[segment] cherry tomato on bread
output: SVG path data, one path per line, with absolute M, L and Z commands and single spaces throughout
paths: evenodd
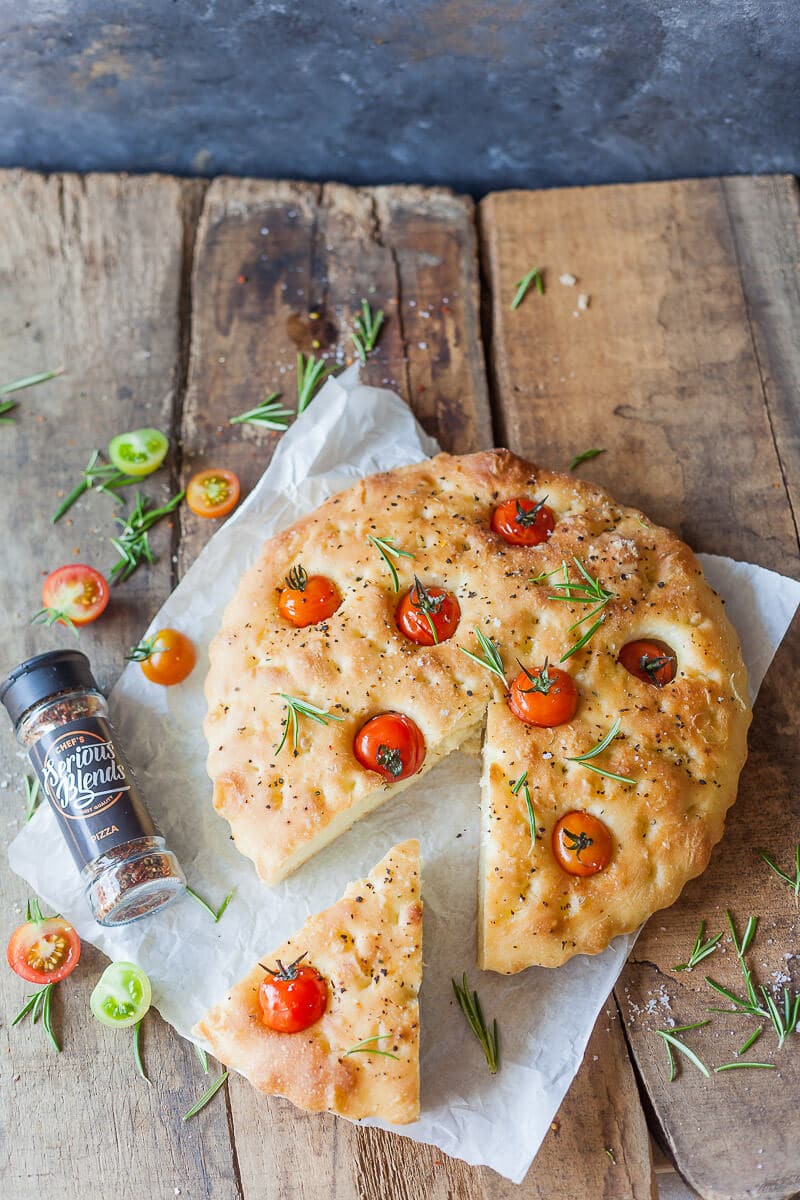
M 196 663 L 196 651 L 193 642 L 185 635 L 179 631 L 171 628 L 164 628 L 151 637 L 144 640 L 126 656 L 129 660 L 140 662 L 142 672 L 151 682 L 165 686 L 170 686 L 183 682 L 192 671 Z
M 213 468 L 200 472 L 192 477 L 187 485 L 186 494 L 187 502 L 192 512 L 203 518 L 218 518 L 229 514 L 240 500 L 240 484 L 237 476 L 233 472 L 223 469 Z
M 509 544 L 521 546 L 534 546 L 546 542 L 554 530 L 555 520 L 553 512 L 545 503 L 546 497 L 541 502 L 517 496 L 502 502 L 493 511 L 491 521 L 491 529 Z
M 570 674 L 562 669 L 551 667 L 546 659 L 541 668 L 529 670 L 520 664 L 522 668 L 511 684 L 508 700 L 509 708 L 519 719 L 527 724 L 548 728 L 568 722 L 574 717 L 578 704 L 578 691 Z
M 662 641 L 648 638 L 636 640 L 628 643 L 621 649 L 618 659 L 622 666 L 639 680 L 657 687 L 664 687 L 675 678 L 677 666 L 676 656 L 670 647 Z
M 28 919 L 12 933 L 7 948 L 7 960 L 12 970 L 20 977 L 33 983 L 44 985 L 62 980 L 72 972 L 80 960 L 81 944 L 78 935 L 71 925 L 60 916 L 43 918 L 37 901 L 28 904 Z
M 418 644 L 427 646 L 440 643 L 452 637 L 458 625 L 460 617 L 460 606 L 453 592 L 437 587 L 425 587 L 416 576 L 414 586 L 401 598 L 396 610 L 396 624 L 405 637 Z
M 293 625 L 299 628 L 320 623 L 334 614 L 341 602 L 341 596 L 333 581 L 322 575 L 308 575 L 301 564 L 291 569 L 286 578 L 284 587 L 280 593 L 278 604 L 281 615 Z
M 387 782 L 392 783 L 411 777 L 419 771 L 424 761 L 426 750 L 423 734 L 411 718 L 397 712 L 385 712 L 371 719 L 357 733 L 354 744 L 354 752 L 357 759 L 366 769 L 377 772 Z
M 76 563 L 63 566 L 50 573 L 43 582 L 42 591 L 43 610 L 36 617 L 46 614 L 48 623 L 71 624 L 77 626 L 85 625 L 95 620 L 103 613 L 109 602 L 110 592 L 105 578 L 95 569 L 85 564 Z
M 559 820 L 553 830 L 552 845 L 554 856 L 564 871 L 571 875 L 585 877 L 595 874 L 607 867 L 611 859 L 613 847 L 610 831 L 600 819 L 585 811 L 572 811 Z
M 302 964 L 305 953 L 286 967 L 278 959 L 275 968 L 264 967 L 266 974 L 260 985 L 258 996 L 262 1020 L 269 1029 L 283 1033 L 295 1033 L 304 1031 L 319 1020 L 326 1010 L 328 1002 L 328 985 L 320 973 L 312 965 Z

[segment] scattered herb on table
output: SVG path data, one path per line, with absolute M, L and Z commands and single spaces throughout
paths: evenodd
M 361 362 L 365 365 L 369 354 L 374 350 L 379 333 L 384 320 L 384 313 L 382 309 L 373 314 L 370 304 L 366 299 L 362 299 L 361 313 L 355 317 L 354 326 L 351 337 L 356 347 Z
M 209 1065 L 207 1051 L 196 1043 L 193 1043 L 195 1053 L 205 1074 L 209 1074 Z
M 496 1074 L 499 1066 L 499 1039 L 497 1021 L 493 1021 L 490 1029 L 485 1022 L 477 992 L 469 989 L 466 974 L 464 972 L 461 984 L 452 978 L 452 987 L 459 1006 L 483 1051 L 490 1073 Z
M 83 470 L 81 480 L 62 502 L 56 510 L 51 519 L 52 524 L 58 522 L 79 498 L 89 490 L 93 490 L 106 494 L 120 503 L 124 503 L 123 498 L 117 494 L 120 489 L 139 483 L 139 478 L 121 471 L 111 463 L 100 462 L 100 451 L 94 450 L 86 466 Z
M 656 1030 L 657 1034 L 662 1038 L 667 1049 L 670 1068 L 669 1082 L 673 1082 L 677 1075 L 677 1065 L 674 1055 L 673 1050 L 677 1051 L 690 1061 L 705 1077 L 709 1078 L 711 1074 L 695 1053 L 678 1038 L 677 1034 L 700 1028 L 710 1023 L 710 1018 L 702 1021 L 687 1025 L 674 1027 L 669 1030 Z
M 757 852 L 759 856 L 771 870 L 793 890 L 796 898 L 800 897 L 800 843 L 798 843 L 795 849 L 795 877 L 793 878 L 779 867 L 773 858 L 760 848 Z
M 580 465 L 585 462 L 589 461 L 606 452 L 605 448 L 592 448 L 575 455 L 570 464 L 569 470 L 574 471 Z
M 297 356 L 297 412 L 298 416 L 306 409 L 324 381 L 328 374 L 332 373 L 333 367 L 323 359 L 316 359 L 310 355 L 306 356 L 300 351 Z
M 391 1034 L 375 1035 L 365 1039 L 357 1043 L 344 1053 L 342 1057 L 346 1057 L 356 1053 L 368 1053 L 388 1057 L 399 1061 L 399 1056 L 391 1052 L 377 1048 L 377 1047 L 370 1044 L 389 1038 L 393 1037 L 392 1033 Z
M 591 771 L 604 777 L 630 785 L 635 786 L 637 781 L 631 778 L 616 774 L 599 767 L 591 761 L 605 751 L 618 735 L 620 730 L 621 720 L 617 717 L 606 735 L 593 747 L 583 755 L 568 757 L 567 761 L 575 763 Z
M 463 647 L 458 647 L 466 656 L 502 680 L 507 687 L 507 681 L 501 656 L 498 648 L 492 639 L 485 636 L 477 626 L 474 631 L 483 655 L 477 655 L 467 650 Z
M 676 972 L 693 969 L 697 964 L 713 952 L 722 938 L 722 932 L 704 941 L 705 927 L 705 921 L 701 921 L 696 939 L 687 961 L 672 968 Z
M 55 371 L 43 372 L 15 380 L 0 387 L 0 397 L 6 396 L 50 380 L 62 374 L 63 368 Z M 5 401 L 0 404 L 0 423 L 13 423 L 14 418 L 5 415 L 17 406 L 18 401 Z
M 516 310 L 520 305 L 531 287 L 535 286 L 536 290 L 540 295 L 544 295 L 544 282 L 541 270 L 538 268 L 533 268 L 521 279 L 516 284 L 517 291 L 511 304 L 511 309 Z
M 193 1106 L 183 1115 L 182 1120 L 186 1121 L 203 1109 L 224 1084 L 228 1077 L 228 1072 L 226 1069 L 214 1082 Z
M 27 998 L 23 1007 L 12 1021 L 12 1027 L 21 1022 L 29 1014 L 34 1025 L 41 1015 L 44 1028 L 49 1041 L 56 1051 L 61 1053 L 61 1047 L 55 1037 L 52 1026 L 52 993 L 56 983 L 52 982 L 47 984 L 32 996 Z
M 517 780 L 512 783 L 511 788 L 513 794 L 518 795 L 522 788 L 526 806 L 532 847 L 536 844 L 537 829 L 535 813 L 532 802 L 529 785 L 527 781 L 527 769 Z
M 119 536 L 110 540 L 119 555 L 119 560 L 111 567 L 110 576 L 114 583 L 125 582 L 143 562 L 153 563 L 155 560 L 149 542 L 148 531 L 158 522 L 173 511 L 182 500 L 185 494 L 182 490 L 161 507 L 149 508 L 150 501 L 141 493 L 137 493 L 135 506 L 127 518 L 115 518 L 122 528 Z
M 413 553 L 401 549 L 395 545 L 393 537 L 384 538 L 369 534 L 367 539 L 378 551 L 389 569 L 392 579 L 394 593 L 399 592 L 399 578 L 396 568 L 392 559 L 406 558 L 411 559 L 415 557 Z
M 220 921 L 235 894 L 236 888 L 233 889 L 226 895 L 219 908 L 215 910 L 198 894 L 191 888 L 188 885 L 185 890 L 189 896 L 202 906 L 210 915 L 216 924 Z
M 294 411 L 286 408 L 279 402 L 281 393 L 273 392 L 259 405 L 228 420 L 231 425 L 246 423 L 276 431 L 285 431 L 288 427 L 288 418 L 294 415 Z
M 772 1063 L 752 1062 L 736 1060 L 714 1068 L 715 1073 L 731 1070 L 752 1068 L 769 1069 L 775 1069 L 776 1064 Z
M 303 716 L 323 725 L 327 725 L 329 721 L 341 722 L 344 718 L 314 705 L 306 701 L 279 692 L 280 699 L 286 704 L 287 713 L 282 736 L 275 750 L 276 755 L 280 753 L 287 740 L 287 736 L 291 730 L 292 749 L 294 756 L 298 754 L 299 717 Z
M 759 1026 L 754 1031 L 736 1052 L 740 1056 L 753 1046 L 763 1033 L 763 1027 Z
M 602 625 L 605 615 L 604 611 L 607 604 L 614 598 L 614 594 L 603 587 L 598 580 L 590 574 L 577 558 L 573 557 L 573 561 L 582 577 L 582 581 L 570 582 L 567 562 L 562 563 L 563 581 L 549 585 L 559 594 L 547 598 L 571 603 L 591 606 L 592 610 L 581 617 L 569 627 L 570 634 L 589 621 L 598 618 L 561 657 L 560 662 L 564 662 L 586 645 L 593 635 Z
M 617 1165 L 617 1161 L 613 1149 L 610 1147 L 604 1147 L 604 1152 L 609 1158 L 613 1165 Z
M 150 1081 L 144 1068 L 141 1052 L 141 1026 L 144 1018 L 142 1017 L 133 1027 L 133 1052 L 134 1060 L 137 1072 L 149 1085 Z
M 25 800 L 25 819 L 26 823 L 31 819 L 41 802 L 41 786 L 38 777 L 24 776 Z
M 713 1008 L 709 1010 L 734 1015 L 746 1015 L 770 1020 L 778 1039 L 778 1048 L 782 1047 L 788 1037 L 796 1030 L 800 1016 L 800 992 L 793 995 L 788 986 L 784 985 L 779 1004 L 763 984 L 757 988 L 752 977 L 752 970 L 747 966 L 744 957 L 754 938 L 759 920 L 753 916 L 749 918 L 743 935 L 739 939 L 730 910 L 725 912 L 744 982 L 746 997 L 742 997 L 706 976 L 706 982 L 713 990 L 727 999 L 734 1007 L 730 1009 Z

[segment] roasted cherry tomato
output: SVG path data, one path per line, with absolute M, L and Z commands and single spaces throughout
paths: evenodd
M 281 590 L 279 600 L 279 611 L 284 618 L 298 628 L 320 623 L 335 613 L 341 602 L 341 596 L 335 584 L 327 576 L 317 575 L 308 575 L 301 564 L 291 569 L 285 580 L 285 587 Z
M 541 502 L 519 497 L 503 501 L 494 509 L 491 520 L 491 529 L 511 545 L 532 546 L 546 542 L 552 533 L 555 526 L 554 512 L 545 504 L 546 496 Z
M 62 980 L 72 972 L 78 963 L 81 951 L 80 939 L 73 927 L 60 916 L 43 917 L 38 902 L 34 900 L 28 904 L 27 921 L 12 934 L 7 947 L 7 959 L 10 967 L 20 977 L 31 982 L 44 985 Z
M 238 502 L 240 495 L 240 484 L 236 474 L 227 470 L 214 468 L 200 472 L 191 478 L 186 488 L 186 498 L 191 511 L 202 518 L 219 518 L 231 512 Z
M 192 671 L 196 663 L 196 653 L 194 645 L 188 637 L 179 631 L 171 628 L 165 628 L 143 641 L 126 656 L 129 661 L 138 661 L 145 676 L 152 682 L 165 686 L 170 686 L 183 682 Z
M 110 442 L 108 452 L 110 460 L 119 471 L 132 476 L 145 476 L 155 471 L 162 463 L 166 455 L 169 445 L 167 437 L 161 431 L 151 428 L 144 428 L 119 435 Z
M 435 587 L 426 588 L 415 574 L 415 584 L 401 599 L 396 610 L 396 622 L 401 632 L 410 640 L 418 644 L 427 646 L 437 644 L 450 638 L 457 628 L 460 617 L 460 606 L 454 594 L 446 589 Z
M 675 678 L 677 666 L 675 653 L 665 642 L 655 639 L 639 639 L 626 644 L 619 653 L 619 661 L 627 671 L 643 682 L 659 687 L 663 687 Z
M 150 1008 L 152 996 L 151 985 L 147 974 L 133 962 L 120 961 L 108 965 L 90 996 L 90 1007 L 93 1014 L 100 1023 L 117 1028 L 128 1027 L 138 1023 Z
M 269 1028 L 280 1033 L 295 1033 L 303 1031 L 318 1021 L 326 1010 L 328 1002 L 328 986 L 325 980 L 314 967 L 301 963 L 305 953 L 286 967 L 278 959 L 275 968 L 265 967 L 266 975 L 259 988 L 259 1001 L 263 1023 Z
M 414 775 L 419 771 L 424 761 L 426 750 L 424 738 L 421 731 L 412 719 L 397 712 L 387 712 L 370 719 L 357 733 L 354 744 L 355 756 L 362 766 L 381 775 L 388 782 L 396 782 Z
M 104 577 L 92 567 L 84 564 L 68 564 L 53 571 L 43 582 L 42 595 L 43 608 L 36 618 L 46 617 L 47 623 L 69 624 L 81 626 L 96 620 L 108 605 L 110 594 L 108 585 Z
M 606 825 L 596 817 L 586 811 L 573 811 L 561 818 L 554 827 L 552 838 L 553 853 L 560 866 L 569 874 L 585 877 L 596 873 L 607 867 L 611 859 L 613 849 L 611 835 Z
M 578 691 L 570 674 L 563 670 L 550 666 L 546 658 L 543 667 L 530 671 L 520 663 L 522 669 L 512 682 L 509 693 L 508 702 L 511 711 L 523 722 L 540 727 L 553 727 L 570 721 L 575 714 L 578 704 Z

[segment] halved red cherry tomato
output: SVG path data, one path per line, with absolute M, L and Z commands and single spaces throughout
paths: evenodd
M 381 775 L 385 781 L 392 783 L 411 777 L 419 771 L 424 761 L 426 750 L 423 734 L 411 718 L 397 712 L 386 712 L 371 719 L 357 733 L 354 743 L 355 756 L 362 766 Z
M 522 669 L 512 682 L 509 693 L 508 702 L 511 711 L 523 722 L 540 727 L 549 728 L 568 722 L 574 717 L 578 704 L 578 691 L 570 674 L 561 669 L 550 666 L 546 659 L 542 667 L 530 671 L 520 663 Z
M 263 967 L 267 973 L 260 985 L 258 995 L 262 1018 L 265 1025 L 276 1032 L 295 1033 L 303 1031 L 318 1021 L 326 1010 L 328 1002 L 328 986 L 325 980 L 313 966 L 300 964 L 305 954 L 286 967 L 278 959 L 275 968 Z
M 619 661 L 627 671 L 643 682 L 659 687 L 664 687 L 675 678 L 677 666 L 676 654 L 666 643 L 657 639 L 639 639 L 626 644 L 619 653 Z
M 553 854 L 564 871 L 572 875 L 584 877 L 592 875 L 606 868 L 611 860 L 613 847 L 611 835 L 607 827 L 600 819 L 585 811 L 573 811 L 561 818 L 554 827 L 552 838 Z
M 299 628 L 319 623 L 331 616 L 338 608 L 341 602 L 341 595 L 332 580 L 322 575 L 309 575 L 300 564 L 290 570 L 285 580 L 285 586 L 280 593 L 278 605 L 281 615 L 292 624 Z
M 446 589 L 435 587 L 426 588 L 416 576 L 414 586 L 401 598 L 396 610 L 396 622 L 401 632 L 410 640 L 418 644 L 427 646 L 437 644 L 450 638 L 457 628 L 460 618 L 460 606 L 454 594 Z
M 106 580 L 96 569 L 84 564 L 68 564 L 57 569 L 47 576 L 43 583 L 42 591 L 43 613 L 48 613 L 48 623 L 66 624 L 70 622 L 76 626 L 82 626 L 96 620 L 108 605 L 110 594 Z
M 57 982 L 70 974 L 78 964 L 81 951 L 80 939 L 74 928 L 60 916 L 43 918 L 37 901 L 28 904 L 28 920 L 12 934 L 7 947 L 7 960 L 12 970 L 23 979 L 41 985 Z
M 170 686 L 180 683 L 188 677 L 196 663 L 196 651 L 193 642 L 185 635 L 179 631 L 171 628 L 166 628 L 159 631 L 152 637 L 145 639 L 126 656 L 129 660 L 139 661 L 144 675 L 152 682 L 165 686 Z
M 545 504 L 546 497 L 538 502 L 530 499 L 519 497 L 503 501 L 494 509 L 491 520 L 491 529 L 511 545 L 532 546 L 546 542 L 552 533 L 555 526 L 554 512 Z
M 232 472 L 224 469 L 212 468 L 198 473 L 191 478 L 186 488 L 186 498 L 191 511 L 202 518 L 219 518 L 231 512 L 238 502 L 240 495 L 240 484 L 237 476 Z

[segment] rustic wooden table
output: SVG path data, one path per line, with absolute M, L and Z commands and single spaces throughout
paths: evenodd
M 72 559 L 109 567 L 112 502 L 91 494 L 57 527 L 49 519 L 59 495 L 73 485 L 91 450 L 121 430 L 154 424 L 172 435 L 169 480 L 147 488 L 164 499 L 201 465 L 227 464 L 251 487 L 271 457 L 278 435 L 226 423 L 272 390 L 294 391 L 294 355 L 320 333 L 326 348 L 347 347 L 346 331 L 363 294 L 386 307 L 389 319 L 366 378 L 397 389 L 445 448 L 461 452 L 498 443 L 557 468 L 591 445 L 607 451 L 581 471 L 676 530 L 694 546 L 798 575 L 797 491 L 800 486 L 799 210 L 796 183 L 788 177 L 743 178 L 491 195 L 479 205 L 444 192 L 402 186 L 369 190 L 252 180 L 0 175 L 0 382 L 63 363 L 64 377 L 21 394 L 15 420 L 0 436 L 6 492 L 6 567 L 2 574 L 2 665 L 69 641 L 68 634 L 28 626 L 43 572 Z M 754 854 L 759 845 L 785 860 L 800 834 L 797 754 L 800 622 L 780 650 L 759 696 L 740 796 L 710 867 L 673 908 L 651 919 L 594 1031 L 584 1063 L 533 1167 L 521 1188 L 393 1135 L 295 1111 L 287 1102 L 262 1098 L 238 1077 L 199 1117 L 183 1125 L 181 1115 L 206 1086 L 192 1050 L 152 1013 L 143 1043 L 153 1087 L 134 1076 L 127 1042 L 88 1018 L 87 997 L 104 962 L 89 946 L 78 975 L 56 993 L 55 1020 L 64 1048 L 58 1060 L 37 1028 L 9 1026 L 26 989 L 9 971 L 2 971 L 2 1193 L 9 1200 L 40 1200 L 63 1195 L 238 1200 L 499 1200 L 517 1195 L 534 1200 L 644 1200 L 655 1194 L 648 1124 L 701 1197 L 786 1199 L 800 1188 L 796 1099 L 800 1091 L 800 1056 L 790 1042 L 776 1059 L 780 1070 L 703 1077 L 689 1066 L 669 1085 L 658 1026 L 701 1020 L 709 998 L 700 973 L 675 975 L 702 918 L 720 930 L 724 908 L 763 917 L 755 961 L 761 977 L 796 966 L 798 908 Z M 154 531 L 157 562 L 116 591 L 108 615 L 80 636 L 104 686 L 110 686 L 138 636 L 212 531 L 183 507 L 171 526 Z M 21 823 L 23 764 L 8 729 L 0 739 L 5 834 L 10 838 Z M 0 884 L 3 937 L 18 922 L 27 893 L 21 881 L 5 870 Z M 543 269 L 547 290 L 510 311 L 516 280 L 536 264 Z M 693 1044 L 701 1055 L 719 1061 L 717 1026 L 697 1030 Z M 729 987 L 737 983 L 732 954 L 714 964 Z M 562 271 L 579 277 L 575 288 L 559 284 Z M 589 310 L 577 312 L 578 291 L 590 296 Z

